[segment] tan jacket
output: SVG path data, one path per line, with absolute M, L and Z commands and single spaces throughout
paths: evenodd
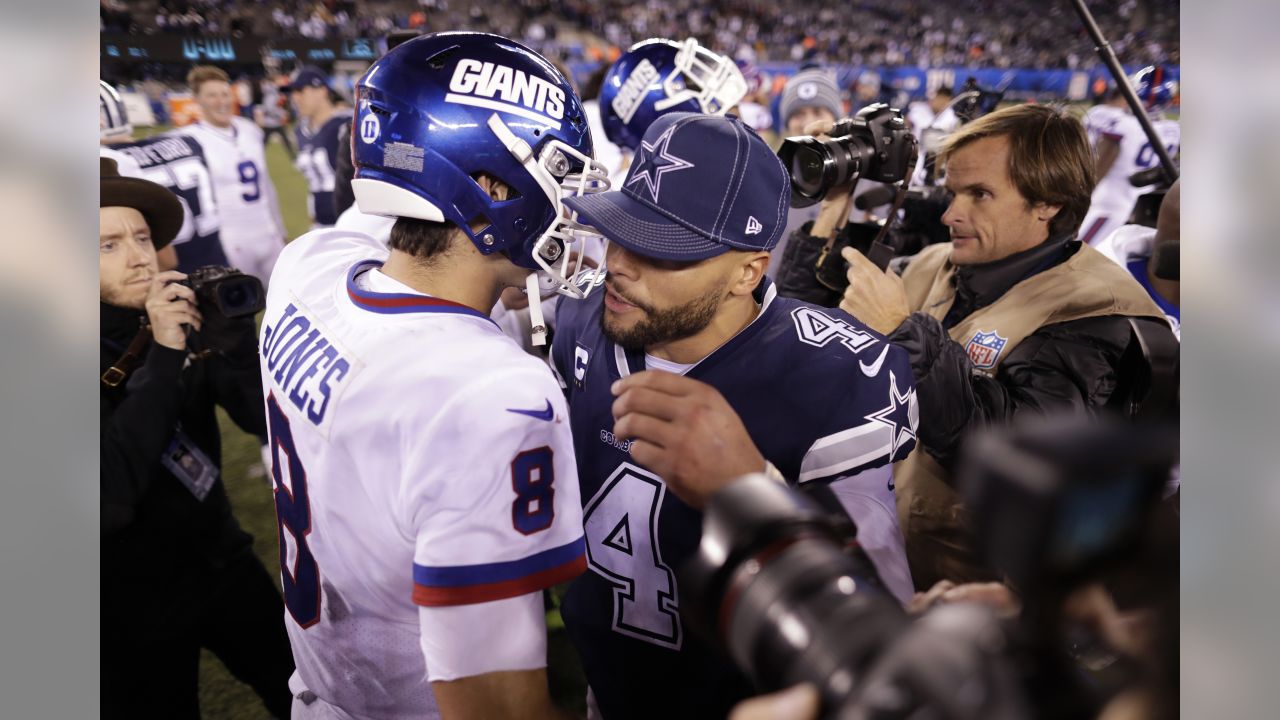
M 1018 282 L 996 301 L 975 311 L 947 331 L 951 339 L 966 350 L 974 373 L 986 374 L 1001 383 L 1000 365 L 1024 339 L 1046 326 L 1100 316 L 1162 317 L 1159 309 L 1124 269 L 1085 244 L 1065 262 Z M 970 550 L 968 517 L 947 471 L 918 445 L 912 455 L 894 467 L 898 512 L 916 588 L 924 590 L 942 578 L 960 582 L 993 579 L 993 575 L 978 565 Z M 957 268 L 949 262 L 951 244 L 931 245 L 913 259 L 903 276 L 910 308 L 942 321 L 955 299 L 953 277 Z M 921 416 L 922 428 L 929 422 L 928 416 Z

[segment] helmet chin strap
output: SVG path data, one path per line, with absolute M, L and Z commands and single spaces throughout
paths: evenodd
M 539 284 L 538 274 L 534 272 L 529 274 L 526 279 L 526 292 L 529 304 L 530 321 L 532 330 L 531 339 L 533 345 L 542 346 L 546 344 L 547 332 L 546 325 L 541 305 L 542 301 Z
M 496 113 L 491 115 L 487 122 L 488 127 L 539 185 L 548 198 L 552 201 L 558 217 L 561 207 L 559 194 L 560 188 L 547 173 L 541 171 L 531 147 L 523 140 L 514 135 Z M 532 272 L 526 278 L 525 289 L 529 304 L 530 321 L 532 328 L 531 341 L 536 346 L 546 345 L 547 329 L 541 306 L 541 296 L 537 272 Z M 569 253 L 566 247 L 563 252 Z

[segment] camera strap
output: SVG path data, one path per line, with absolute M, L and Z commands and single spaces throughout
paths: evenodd
M 869 250 L 868 258 L 882 271 L 886 270 L 889 262 L 893 259 L 897 252 L 896 248 L 885 241 L 890 228 L 898 219 L 898 215 L 904 203 L 908 193 L 908 186 L 905 179 L 900 185 L 897 193 L 886 220 L 875 237 Z
M 108 388 L 115 388 L 125 381 L 141 359 L 143 350 L 152 337 L 152 332 L 149 324 L 144 323 L 119 359 L 101 375 L 101 383 Z
M 880 270 L 885 270 L 898 251 L 885 241 L 891 225 L 895 222 L 908 194 L 908 186 L 905 181 L 900 184 L 888 215 L 873 240 L 867 256 Z M 821 268 L 827 256 L 832 250 L 836 243 L 839 236 L 838 232 L 829 237 L 819 252 L 815 268 Z

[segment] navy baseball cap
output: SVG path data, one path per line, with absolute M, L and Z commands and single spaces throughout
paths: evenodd
M 647 130 L 621 189 L 569 198 L 564 201 L 584 222 L 595 227 L 608 239 L 637 254 L 662 260 L 695 261 L 717 256 L 732 249 L 752 251 L 772 250 L 782 237 L 789 208 L 790 183 L 786 168 L 763 140 L 736 117 L 683 112 L 661 115 Z
M 296 74 L 286 89 L 291 92 L 296 91 L 306 87 L 329 87 L 327 74 L 320 69 L 314 66 L 303 66 Z

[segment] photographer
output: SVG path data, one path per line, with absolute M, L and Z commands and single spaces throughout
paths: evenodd
M 780 98 L 779 108 L 784 137 L 801 135 L 813 123 L 833 123 L 844 114 L 844 102 L 833 71 L 818 67 L 811 67 L 800 71 L 787 81 Z M 794 208 L 789 210 L 786 225 L 779 245 L 774 250 L 774 256 L 779 258 L 785 257 L 788 239 L 804 226 L 811 224 L 817 218 L 818 206 L 806 208 Z M 766 274 L 772 279 L 777 280 L 778 265 L 772 263 Z
M 1168 335 L 1161 312 L 1127 272 L 1075 238 L 1094 186 L 1093 159 L 1081 122 L 1054 108 L 1021 104 L 995 112 L 964 126 L 949 138 L 939 157 L 946 166 L 946 188 L 954 197 L 943 218 L 953 242 L 928 247 L 910 261 L 902 277 L 882 271 L 856 251 L 844 249 L 850 283 L 839 306 L 908 351 L 919 388 L 921 447 L 895 469 L 898 507 L 916 588 L 924 590 L 943 578 L 957 582 L 991 579 L 993 574 L 975 562 L 966 539 L 967 513 L 953 488 L 952 468 L 957 447 L 971 430 L 1053 410 L 1095 412 L 1127 391 L 1134 380 L 1120 363 L 1132 340 L 1131 317 L 1147 333 Z M 844 198 L 827 201 L 813 232 L 834 233 Z
M 276 717 L 287 717 L 291 703 L 286 681 L 294 668 L 283 624 L 283 605 L 269 575 L 251 551 L 251 537 L 239 528 L 220 477 L 220 437 L 214 404 L 220 405 L 247 433 L 265 432 L 253 319 L 229 320 L 212 310 L 202 313 L 181 272 L 158 272 L 156 251 L 170 243 L 183 221 L 178 198 L 158 184 L 119 176 L 113 160 L 103 159 L 100 178 L 101 422 L 101 519 L 102 695 L 103 717 L 199 718 L 197 679 L 201 646 L 214 652 L 235 676 L 253 687 Z M 212 349 L 193 355 L 190 343 L 197 339 Z

